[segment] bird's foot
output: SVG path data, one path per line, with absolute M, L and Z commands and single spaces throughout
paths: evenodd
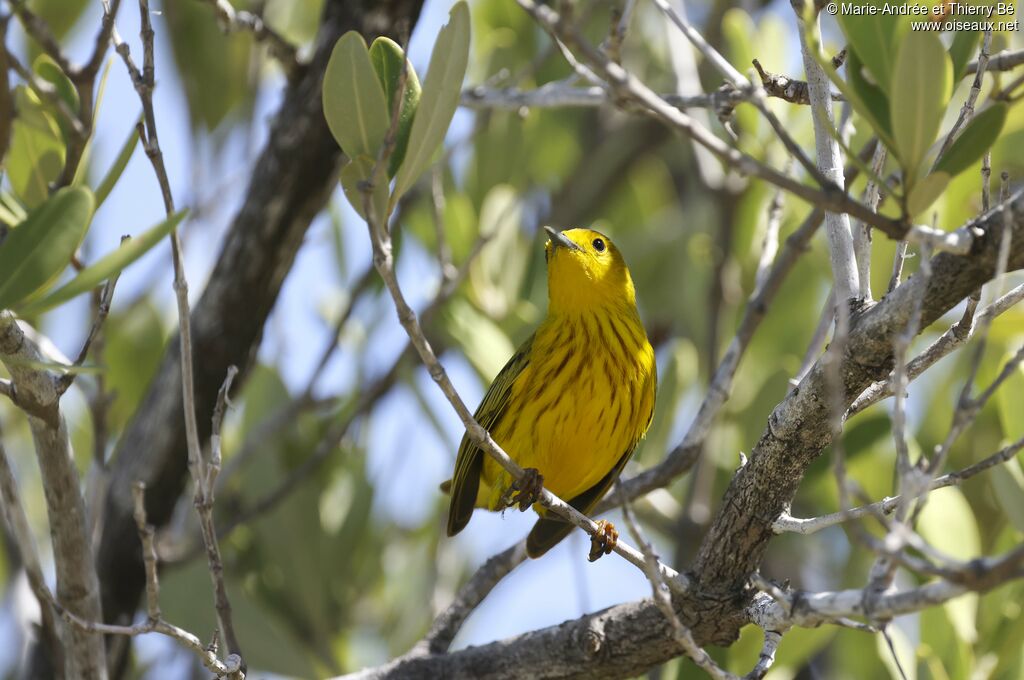
M 518 505 L 520 511 L 525 511 L 539 500 L 540 494 L 543 488 L 543 477 L 537 468 L 525 468 L 523 478 L 514 482 L 507 493 L 516 492 L 511 497 L 509 504 L 511 506 Z
M 617 545 L 617 541 L 619 537 L 619 532 L 610 521 L 604 520 L 598 520 L 596 523 L 598 528 L 597 532 L 591 536 L 591 548 L 588 558 L 590 562 L 594 562 L 603 555 L 611 553 Z

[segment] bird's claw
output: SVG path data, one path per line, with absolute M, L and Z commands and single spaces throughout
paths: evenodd
M 594 562 L 603 555 L 611 553 L 616 546 L 619 535 L 618 531 L 610 521 L 604 520 L 597 520 L 597 532 L 591 536 L 591 548 L 588 558 L 590 562 Z
M 539 500 L 540 494 L 543 488 L 543 477 L 537 468 L 525 468 L 523 478 L 515 481 L 510 490 L 516 492 L 511 498 L 511 505 L 518 505 L 520 511 L 525 511 Z

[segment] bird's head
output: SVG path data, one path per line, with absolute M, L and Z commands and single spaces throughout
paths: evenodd
M 545 247 L 548 274 L 549 304 L 551 311 L 560 312 L 581 311 L 606 306 L 635 308 L 635 290 L 629 271 L 619 251 L 607 236 L 591 229 L 577 228 L 560 232 L 550 227 L 544 227 L 550 237 Z

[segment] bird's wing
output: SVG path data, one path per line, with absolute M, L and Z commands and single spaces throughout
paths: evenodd
M 469 521 L 476 503 L 484 453 L 466 434 L 463 438 L 458 452 L 455 469 L 451 485 L 451 496 L 447 528 L 448 535 L 453 536 L 463 529 Z M 528 365 L 534 335 L 524 342 L 501 370 L 488 389 L 474 416 L 477 422 L 489 432 L 494 429 L 506 412 L 511 398 L 514 383 Z
M 649 427 L 653 414 L 656 386 L 656 371 L 652 371 L 644 390 L 649 396 L 649 415 L 644 421 L 643 429 L 609 472 L 591 487 L 568 501 L 570 505 L 584 515 L 588 515 L 610 488 L 632 455 L 637 445 Z M 555 515 L 549 518 L 540 518 L 527 537 L 527 552 L 529 557 L 537 558 L 553 547 L 572 531 L 574 525 Z

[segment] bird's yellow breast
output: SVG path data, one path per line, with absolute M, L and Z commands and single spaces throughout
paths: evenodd
M 605 309 L 599 313 L 583 312 L 578 314 L 549 316 L 534 336 L 527 365 L 514 381 L 506 414 L 491 431 L 495 440 L 521 467 L 538 469 L 548 490 L 567 501 L 597 484 L 636 444 L 649 425 L 654 406 L 656 381 L 654 355 L 635 310 L 624 307 L 620 313 L 611 314 Z M 476 506 L 497 510 L 512 479 L 492 458 L 485 458 Z

